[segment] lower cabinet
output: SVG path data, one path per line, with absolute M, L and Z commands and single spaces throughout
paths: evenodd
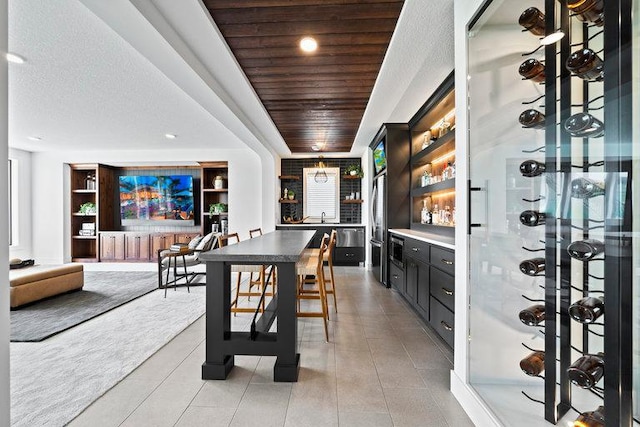
M 125 236 L 123 232 L 100 232 L 100 261 L 123 261 L 125 258 L 125 246 L 124 242 Z
M 100 250 L 100 261 L 112 262 L 121 261 L 130 261 L 147 262 L 155 260 L 159 249 L 166 249 L 175 243 L 188 243 L 199 233 L 158 233 L 136 232 L 99 232 Z
M 428 324 L 436 331 L 449 346 L 453 347 L 454 327 L 454 296 L 455 292 L 454 265 L 454 251 L 433 244 L 404 237 L 404 270 L 393 262 L 389 261 L 389 279 L 393 287 L 398 290 L 424 320 Z
M 125 256 L 125 260 L 148 261 L 150 260 L 150 238 L 148 233 L 125 233 L 125 248 L 124 252 Z

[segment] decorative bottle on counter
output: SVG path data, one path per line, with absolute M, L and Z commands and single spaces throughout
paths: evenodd
M 534 351 L 526 357 L 520 361 L 520 367 L 523 372 L 530 376 L 537 376 L 541 374 L 544 370 L 544 365 L 545 353 L 541 351 Z
M 421 223 L 424 224 L 430 224 L 431 222 L 431 214 L 428 209 L 427 206 L 427 201 L 423 199 L 423 206 L 421 210 Z
M 579 358 L 566 370 L 570 381 L 577 386 L 586 389 L 590 389 L 601 379 L 604 374 L 604 364 L 603 353 L 599 353 L 595 355 L 585 355 Z
M 441 224 L 440 223 L 440 215 L 438 207 L 438 204 L 434 204 L 434 209 L 433 209 L 431 217 L 432 217 L 432 224 L 437 225 Z
M 545 320 L 545 305 L 538 304 L 529 307 L 519 312 L 519 318 L 521 322 L 528 326 L 538 326 L 541 322 Z
M 570 317 L 581 323 L 587 324 L 595 322 L 604 312 L 604 298 L 600 297 L 587 297 L 579 300 L 570 305 L 568 310 Z
M 578 418 L 577 417 L 572 426 L 577 427 L 605 427 L 605 410 L 604 406 L 600 406 L 594 411 L 589 411 L 581 413 Z

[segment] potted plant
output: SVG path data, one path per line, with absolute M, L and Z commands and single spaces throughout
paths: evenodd
M 96 214 L 96 207 L 95 203 L 91 202 L 87 202 L 82 204 L 81 204 L 79 209 L 79 213 L 86 215 Z
M 348 166 L 345 170 L 345 174 L 347 175 L 354 176 L 361 178 L 365 175 L 364 174 L 360 165 L 356 164 L 353 164 Z
M 288 199 L 290 200 L 294 200 L 295 198 L 295 192 L 293 190 L 289 190 L 288 193 Z
M 226 203 L 215 203 L 209 205 L 209 215 L 212 216 L 221 213 L 227 212 L 228 206 Z

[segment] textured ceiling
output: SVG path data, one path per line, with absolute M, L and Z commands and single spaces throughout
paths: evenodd
M 205 149 L 249 147 L 256 152 L 290 156 L 289 150 L 206 9 L 200 0 L 48 0 L 9 0 L 9 48 L 25 57 L 28 63 L 9 66 L 9 146 L 32 151 L 106 149 Z M 383 122 L 406 122 L 453 69 L 453 0 L 428 0 L 406 0 L 349 155 L 361 155 Z M 179 139 L 171 141 L 163 138 L 166 132 L 178 133 Z M 28 141 L 28 136 L 41 136 L 41 142 Z
M 349 152 L 402 7 L 403 1 L 375 0 L 272 0 L 249 1 L 227 0 L 205 0 L 204 3 L 291 151 L 295 153 L 316 151 Z M 319 46 L 316 52 L 304 53 L 297 45 L 304 36 L 314 36 Z

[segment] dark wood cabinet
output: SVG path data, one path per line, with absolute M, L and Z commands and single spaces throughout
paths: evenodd
M 125 234 L 121 232 L 100 232 L 100 261 L 123 261 L 125 258 Z
M 148 233 L 125 233 L 125 251 L 124 258 L 128 261 L 147 261 L 151 259 L 150 254 L 150 237 Z

